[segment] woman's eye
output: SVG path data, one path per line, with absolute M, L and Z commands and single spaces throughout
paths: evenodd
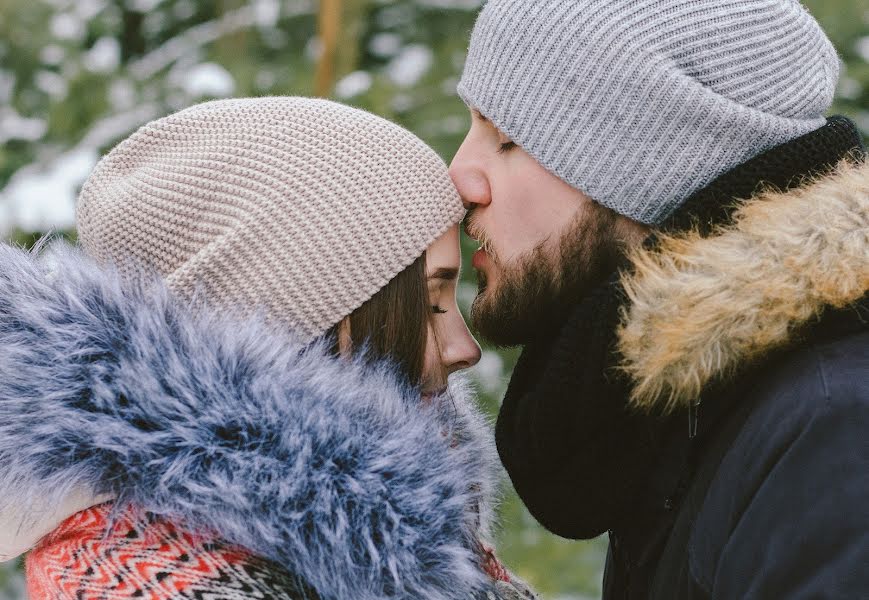
M 505 153 L 517 147 L 517 143 L 510 141 L 509 142 L 501 143 L 499 148 L 498 153 Z
M 447 310 L 443 309 L 440 306 L 436 305 L 431 306 L 433 313 L 438 314 L 443 314 L 448 312 Z

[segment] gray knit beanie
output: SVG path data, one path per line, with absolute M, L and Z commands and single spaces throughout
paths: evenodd
M 220 100 L 197 105 L 143 126 L 102 159 L 84 185 L 77 204 L 76 217 L 79 239 L 85 252 L 101 262 L 112 262 L 127 276 L 154 269 L 181 298 L 202 300 L 243 316 L 262 308 L 267 319 L 287 326 L 304 342 L 319 336 L 362 304 L 417 258 L 438 237 L 461 219 L 465 211 L 441 158 L 411 132 L 372 114 L 325 100 L 290 97 Z M 204 295 L 193 292 L 201 284 Z
M 766 150 L 824 126 L 839 74 L 838 55 L 819 25 L 796 0 L 489 0 L 477 19 L 458 92 L 469 106 L 478 110 L 547 169 L 603 205 L 644 224 L 660 224 L 692 194 L 722 174 Z

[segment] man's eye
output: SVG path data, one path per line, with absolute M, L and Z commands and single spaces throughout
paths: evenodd
M 433 313 L 438 314 L 443 314 L 448 312 L 447 310 L 443 309 L 440 306 L 436 305 L 431 306 Z
M 517 143 L 511 141 L 500 144 L 500 149 L 499 147 L 498 153 L 505 153 L 517 147 Z

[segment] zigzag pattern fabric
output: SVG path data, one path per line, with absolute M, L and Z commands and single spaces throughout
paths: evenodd
M 314 600 L 318 597 L 295 576 L 274 563 L 251 554 L 247 550 L 224 543 L 216 535 L 186 533 L 167 521 L 148 513 L 121 515 L 105 538 L 112 504 L 105 503 L 80 512 L 67 519 L 29 554 L 26 561 L 29 600 L 116 600 L 138 598 L 153 600 L 185 599 L 208 600 Z

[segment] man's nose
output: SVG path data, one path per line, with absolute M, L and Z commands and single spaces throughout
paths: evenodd
M 491 201 L 491 189 L 484 169 L 480 161 L 475 159 L 472 148 L 465 142 L 456 154 L 449 168 L 449 173 L 458 191 L 467 210 L 480 206 L 487 206 Z

